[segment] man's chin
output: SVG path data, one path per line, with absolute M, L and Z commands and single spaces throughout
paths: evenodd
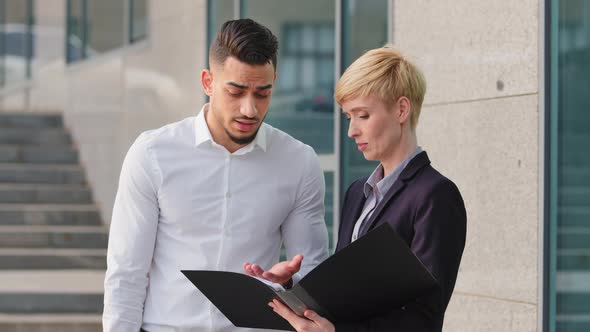
M 233 142 L 239 145 L 246 145 L 252 142 L 256 137 L 258 131 L 257 129 L 254 133 L 247 136 L 246 135 L 242 136 L 238 136 L 233 134 L 226 131 L 227 134 L 231 140 Z

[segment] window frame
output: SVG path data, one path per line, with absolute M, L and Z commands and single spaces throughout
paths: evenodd
M 65 61 L 68 66 L 88 61 L 90 59 L 99 58 L 106 55 L 144 42 L 148 40 L 150 36 L 149 27 L 149 20 L 150 14 L 149 5 L 150 1 L 146 0 L 145 34 L 136 38 L 133 35 L 135 18 L 132 11 L 135 7 L 135 0 L 124 0 L 123 7 L 123 28 L 122 45 L 96 55 L 97 56 L 89 56 L 87 53 L 89 43 L 88 28 L 89 17 L 88 14 L 88 0 L 66 0 L 66 6 L 65 29 L 65 38 L 64 42 L 65 50 Z M 74 56 L 70 50 L 70 44 L 69 40 L 72 29 L 71 25 L 73 16 L 72 13 L 72 1 L 79 1 L 81 5 L 81 21 L 80 25 L 81 45 L 80 56 Z

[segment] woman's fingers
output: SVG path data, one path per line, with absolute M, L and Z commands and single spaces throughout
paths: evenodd
M 334 331 L 335 329 L 334 325 L 328 320 L 325 318 L 316 313 L 315 311 L 311 310 L 307 310 L 304 312 L 304 316 L 313 322 L 318 326 L 320 327 L 321 331 Z
M 278 314 L 286 320 L 298 331 L 310 331 L 334 332 L 334 325 L 328 320 L 311 310 L 306 310 L 304 313 L 304 317 L 299 316 L 280 301 L 276 299 L 269 303 L 269 304 L 277 314 Z

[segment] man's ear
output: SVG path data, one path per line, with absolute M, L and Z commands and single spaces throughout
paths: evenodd
M 411 103 L 410 101 L 407 97 L 403 96 L 398 99 L 398 110 L 397 114 L 400 124 L 402 124 L 410 121 L 411 113 Z
M 213 78 L 212 73 L 211 71 L 207 69 L 203 69 L 201 73 L 201 81 L 203 89 L 206 95 L 210 97 L 212 96 L 213 88 Z

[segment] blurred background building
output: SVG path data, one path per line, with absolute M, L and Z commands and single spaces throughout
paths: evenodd
M 456 1 L 401 0 L 172 0 L 0 0 L 0 331 L 99 331 L 107 235 L 120 168 L 127 149 L 140 132 L 196 114 L 206 100 L 200 84 L 200 70 L 207 66 L 208 45 L 220 25 L 229 18 L 250 17 L 268 26 L 280 38 L 278 80 L 267 122 L 312 146 L 320 157 L 326 180 L 326 220 L 334 247 L 341 197 L 354 178 L 369 174 L 376 165 L 366 162 L 346 136 L 346 124 L 332 98 L 334 81 L 347 66 L 366 50 L 392 41 L 424 70 L 429 86 L 418 129 L 419 144 L 428 151 L 435 167 L 457 183 L 464 197 L 468 214 L 468 237 L 461 269 L 445 322 L 445 331 L 590 331 L 590 154 L 587 149 L 590 142 L 590 2 L 584 0 Z

